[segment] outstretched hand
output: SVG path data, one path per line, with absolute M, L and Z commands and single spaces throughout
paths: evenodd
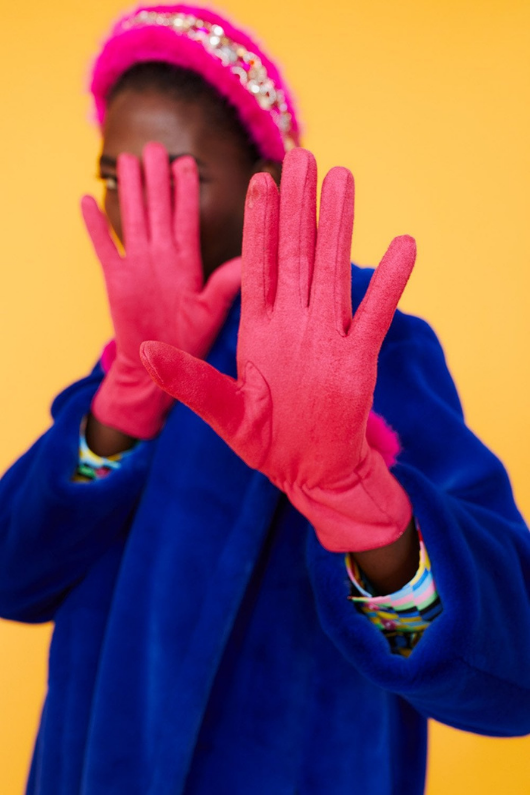
M 103 269 L 116 339 L 116 358 L 93 402 L 92 410 L 98 420 L 136 438 L 149 438 L 159 431 L 173 399 L 154 384 L 141 364 L 139 350 L 141 342 L 146 339 L 165 341 L 197 357 L 203 357 L 209 349 L 223 322 L 240 285 L 240 259 L 233 260 L 218 268 L 204 286 L 200 250 L 199 227 L 199 188 L 196 164 L 191 157 L 180 158 L 170 166 L 167 152 L 159 143 L 148 143 L 143 151 L 143 172 L 145 179 L 145 200 L 140 160 L 125 153 L 118 158 L 119 197 L 124 235 L 125 256 L 121 256 L 110 234 L 107 218 L 90 195 L 82 198 L 82 211 L 86 226 Z
M 237 353 L 238 379 L 232 379 L 185 352 L 154 341 L 142 344 L 142 361 L 157 384 L 198 413 L 248 465 L 265 473 L 313 524 L 323 546 L 334 551 L 359 551 L 387 545 L 398 538 L 408 525 L 412 513 L 408 497 L 392 475 L 379 452 L 369 445 L 366 432 L 376 380 L 378 354 L 415 260 L 415 241 L 407 236 L 394 239 L 375 273 L 362 303 L 352 319 L 350 250 L 353 221 L 354 182 L 351 173 L 342 167 L 330 170 L 323 183 L 318 231 L 316 225 L 317 166 L 311 153 L 296 148 L 285 158 L 280 195 L 269 174 L 254 175 L 247 196 L 243 245 L 242 310 Z

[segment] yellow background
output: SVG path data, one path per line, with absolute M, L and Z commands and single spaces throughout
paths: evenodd
M 530 517 L 528 390 L 530 384 L 529 239 L 529 61 L 530 5 L 527 0 L 392 0 L 305 2 L 227 0 L 222 7 L 259 34 L 282 64 L 297 93 L 306 131 L 305 144 L 316 153 L 322 172 L 337 162 L 349 166 L 356 176 L 357 206 L 353 256 L 359 264 L 376 264 L 392 236 L 406 232 L 418 238 L 419 261 L 402 306 L 428 319 L 442 338 L 472 428 L 501 456 L 510 471 L 521 510 Z M 1 438 L 0 469 L 12 462 L 48 424 L 47 405 L 57 391 L 87 370 L 110 334 L 102 280 L 79 219 L 78 199 L 82 192 L 98 190 L 93 178 L 98 142 L 84 89 L 89 61 L 111 20 L 124 6 L 117 0 L 52 0 L 48 2 L 3 3 L 0 30 L 2 145 L 0 338 L 2 342 Z M 21 794 L 44 688 L 49 628 L 0 623 L 0 793 Z M 428 795 L 525 794 L 530 793 L 530 739 L 491 740 L 432 725 Z

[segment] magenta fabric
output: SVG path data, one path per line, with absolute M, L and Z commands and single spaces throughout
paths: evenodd
M 108 343 L 106 343 L 102 351 L 100 360 L 102 369 L 105 375 L 109 372 L 111 366 L 116 358 L 116 343 L 115 339 L 111 339 Z
M 504 467 L 464 425 L 461 407 L 438 341 L 426 322 L 397 311 L 380 353 L 374 407 L 398 432 L 403 446 L 393 473 L 409 494 L 428 549 L 444 609 L 407 660 L 392 653 L 382 633 L 352 607 L 343 556 L 323 550 L 310 525 L 266 477 L 249 469 L 207 425 L 182 404 L 174 404 L 160 438 L 139 445 L 109 477 L 85 485 L 71 482 L 78 454 L 79 427 L 103 375 L 100 368 L 55 399 L 52 426 L 0 480 L 0 616 L 11 620 L 55 623 L 48 686 L 27 795 L 178 795 L 295 795 L 353 795 L 422 795 L 424 784 L 428 716 L 463 730 L 499 736 L 530 733 L 530 534 L 516 507 Z M 236 378 L 236 345 L 241 305 L 237 298 L 207 358 L 215 368 Z M 352 268 L 352 304 L 356 309 L 365 293 L 372 271 Z
M 221 25 L 228 36 L 259 57 L 267 70 L 267 74 L 284 93 L 287 108 L 292 118 L 291 134 L 295 144 L 299 144 L 300 129 L 292 96 L 276 65 L 266 54 L 256 41 L 243 31 L 235 27 L 225 18 L 206 8 L 181 4 L 167 5 L 141 6 L 118 20 L 94 64 L 90 88 L 94 98 L 97 119 L 102 124 L 106 110 L 106 99 L 108 92 L 122 74 L 137 63 L 149 61 L 160 61 L 187 68 L 197 72 L 237 108 L 241 121 L 250 134 L 263 157 L 278 161 L 284 160 L 285 147 L 278 127 L 268 111 L 260 106 L 256 98 L 241 83 L 238 77 L 218 59 L 209 54 L 201 44 L 162 26 L 149 25 L 128 29 L 124 28 L 124 22 L 142 10 L 191 14 L 211 23 Z
M 373 411 L 371 411 L 368 418 L 366 433 L 368 444 L 380 452 L 387 466 L 390 467 L 396 463 L 398 454 L 401 450 L 401 444 L 397 434 L 386 422 L 384 419 Z M 103 372 L 107 374 L 116 358 L 116 341 L 112 338 L 103 348 L 100 361 Z
M 170 166 L 166 151 L 160 144 L 150 143 L 144 148 L 143 169 L 146 185 L 146 208 L 144 204 L 140 162 L 131 155 L 121 155 L 118 160 L 119 193 L 124 234 L 125 256 L 120 255 L 110 235 L 107 220 L 92 197 L 83 197 L 82 208 L 86 226 L 103 269 L 115 332 L 116 356 L 93 401 L 92 410 L 98 421 L 140 439 L 152 438 L 161 428 L 173 400 L 153 383 L 140 363 L 139 348 L 143 339 L 152 338 L 167 341 L 200 358 L 207 353 L 223 322 L 240 285 L 240 259 L 232 260 L 218 269 L 204 286 L 200 250 L 198 201 L 199 188 L 196 164 L 191 157 L 181 158 Z M 170 178 L 171 172 L 175 186 L 173 204 Z
M 397 458 L 401 450 L 401 444 L 398 436 L 394 429 L 389 426 L 384 418 L 371 411 L 368 417 L 366 431 L 366 437 L 368 445 L 380 453 L 385 463 L 389 468 L 397 462 Z
M 330 551 L 360 551 L 389 545 L 404 532 L 412 516 L 409 498 L 389 470 L 381 454 L 367 442 L 366 430 L 376 381 L 378 354 L 415 261 L 415 244 L 411 237 L 395 238 L 377 270 L 360 307 L 352 318 L 349 254 L 353 221 L 353 176 L 345 168 L 333 168 L 324 180 L 318 230 L 316 234 L 316 161 L 308 151 L 296 148 L 285 156 L 280 195 L 269 174 L 254 175 L 247 197 L 243 244 L 242 313 L 237 352 L 238 380 L 217 372 L 212 366 L 164 343 L 149 342 L 142 346 L 142 360 L 157 384 L 198 413 L 248 465 L 263 472 L 312 523 L 323 546 Z

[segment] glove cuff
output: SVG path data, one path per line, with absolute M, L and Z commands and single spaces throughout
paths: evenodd
M 407 494 L 389 470 L 379 452 L 370 448 L 368 454 L 361 465 L 345 483 L 333 489 L 309 488 L 295 484 L 285 489 L 290 501 L 313 525 L 321 544 L 331 552 L 359 552 L 379 548 L 393 543 L 404 533 L 412 517 L 412 507 Z
M 116 429 L 134 438 L 144 440 L 151 439 L 159 433 L 163 426 L 167 415 L 174 401 L 170 396 L 154 383 L 143 368 L 141 372 L 136 368 L 121 367 L 119 362 L 115 360 L 103 381 L 92 402 L 91 410 L 96 419 L 103 424 Z

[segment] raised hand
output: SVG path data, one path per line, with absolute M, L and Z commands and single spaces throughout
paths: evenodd
M 202 416 L 248 465 L 265 473 L 313 524 L 323 546 L 334 551 L 360 551 L 390 544 L 404 532 L 412 516 L 408 497 L 389 470 L 380 453 L 368 444 L 366 432 L 376 382 L 378 353 L 415 260 L 415 243 L 411 237 L 395 238 L 375 273 L 363 302 L 352 319 L 350 249 L 353 220 L 353 176 L 344 168 L 331 169 L 323 184 L 318 232 L 316 228 L 316 164 L 310 152 L 296 148 L 285 157 L 280 195 L 267 173 L 254 176 L 247 197 L 243 246 L 242 311 L 237 354 L 238 380 L 233 380 L 186 353 L 153 341 L 142 345 L 142 361 L 157 383 Z
M 103 269 L 115 333 L 116 358 L 93 401 L 92 411 L 100 422 L 136 438 L 150 438 L 159 431 L 173 400 L 150 379 L 140 361 L 139 350 L 141 342 L 146 339 L 162 340 L 200 358 L 207 353 L 225 318 L 231 303 L 240 286 L 240 259 L 232 260 L 217 270 L 203 287 L 199 234 L 199 188 L 196 164 L 191 157 L 180 158 L 170 166 L 167 153 L 159 143 L 148 143 L 143 151 L 143 170 L 145 181 L 145 200 L 140 162 L 132 155 L 122 154 L 118 159 L 119 196 L 124 237 L 125 255 L 121 257 L 110 235 L 107 219 L 91 196 L 82 197 L 82 211 L 86 226 Z

